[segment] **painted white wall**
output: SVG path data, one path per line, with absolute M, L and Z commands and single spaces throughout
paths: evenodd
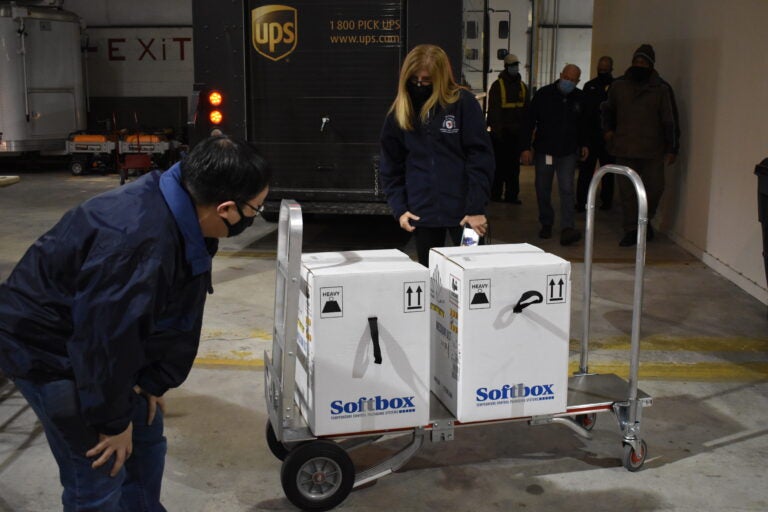
M 761 0 L 674 0 L 594 0 L 592 51 L 592 73 L 601 54 L 614 56 L 616 73 L 621 74 L 630 63 L 633 51 L 642 43 L 650 43 L 655 47 L 658 71 L 674 88 L 680 112 L 682 133 L 679 163 L 667 170 L 667 183 L 659 226 L 681 245 L 714 269 L 763 302 L 768 304 L 768 291 L 763 267 L 760 224 L 757 219 L 757 180 L 753 172 L 755 164 L 768 156 L 768 35 L 765 24 L 768 19 L 768 2 Z
M 192 26 L 192 0 L 129 0 L 64 0 L 63 8 L 79 15 L 85 22 L 89 26 Z

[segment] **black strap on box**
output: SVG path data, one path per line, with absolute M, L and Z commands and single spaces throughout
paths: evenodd
M 521 297 L 513 309 L 513 313 L 521 313 L 526 307 L 543 302 L 543 298 L 542 294 L 537 291 L 534 290 L 523 293 Z
M 379 335 L 378 328 L 377 317 L 369 317 L 368 320 L 373 346 L 374 362 L 376 364 L 382 364 L 382 358 L 379 340 Z

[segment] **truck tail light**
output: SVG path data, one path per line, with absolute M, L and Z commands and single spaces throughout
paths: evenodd
M 221 105 L 223 101 L 223 97 L 221 93 L 217 91 L 211 91 L 208 96 L 208 100 L 210 105 L 216 107 L 217 107 Z
M 221 124 L 223 120 L 223 115 L 221 111 L 217 110 L 214 110 L 210 112 L 209 116 L 209 120 L 212 124 L 217 125 Z

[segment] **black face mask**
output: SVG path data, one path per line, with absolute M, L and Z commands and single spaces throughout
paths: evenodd
M 423 106 L 432 94 L 433 90 L 432 84 L 419 86 L 409 81 L 406 86 L 415 111 L 416 113 L 420 112 Z
M 645 67 L 637 66 L 631 66 L 627 71 L 626 75 L 632 80 L 638 82 L 645 82 L 650 78 L 652 70 L 653 69 Z
M 598 72 L 597 77 L 600 83 L 604 85 L 608 85 L 612 83 L 613 79 L 611 72 L 605 72 L 603 73 L 599 73 Z
M 238 235 L 253 224 L 255 217 L 249 217 L 245 216 L 239 205 L 235 204 L 236 208 L 240 216 L 240 220 L 233 224 L 230 223 L 227 219 L 222 217 L 223 222 L 226 224 L 228 231 L 227 237 L 233 237 Z

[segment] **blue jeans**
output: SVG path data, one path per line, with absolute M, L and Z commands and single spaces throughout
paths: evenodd
M 111 512 L 165 512 L 165 508 L 160 504 L 160 492 L 167 444 L 163 432 L 162 412 L 158 409 L 151 427 L 146 424 L 148 409 L 146 400 L 142 398 L 137 401 L 133 416 L 133 452 L 115 478 L 108 476 L 114 463 L 114 457 L 99 469 L 90 468 L 94 458 L 85 457 L 85 453 L 99 442 L 99 435 L 93 428 L 87 425 L 79 410 L 79 402 L 74 381 L 70 380 L 37 383 L 22 379 L 15 379 L 16 386 L 29 403 L 42 424 L 50 447 L 59 467 L 60 480 L 64 488 L 62 499 L 64 512 L 81 512 L 88 511 Z
M 546 165 L 546 155 L 538 153 L 535 156 L 535 183 L 539 212 L 539 221 L 542 226 L 553 226 L 555 215 L 551 200 L 553 179 L 556 173 L 558 183 L 561 215 L 560 228 L 574 228 L 574 178 L 577 161 L 577 154 L 573 154 L 559 157 L 552 156 L 552 165 Z

